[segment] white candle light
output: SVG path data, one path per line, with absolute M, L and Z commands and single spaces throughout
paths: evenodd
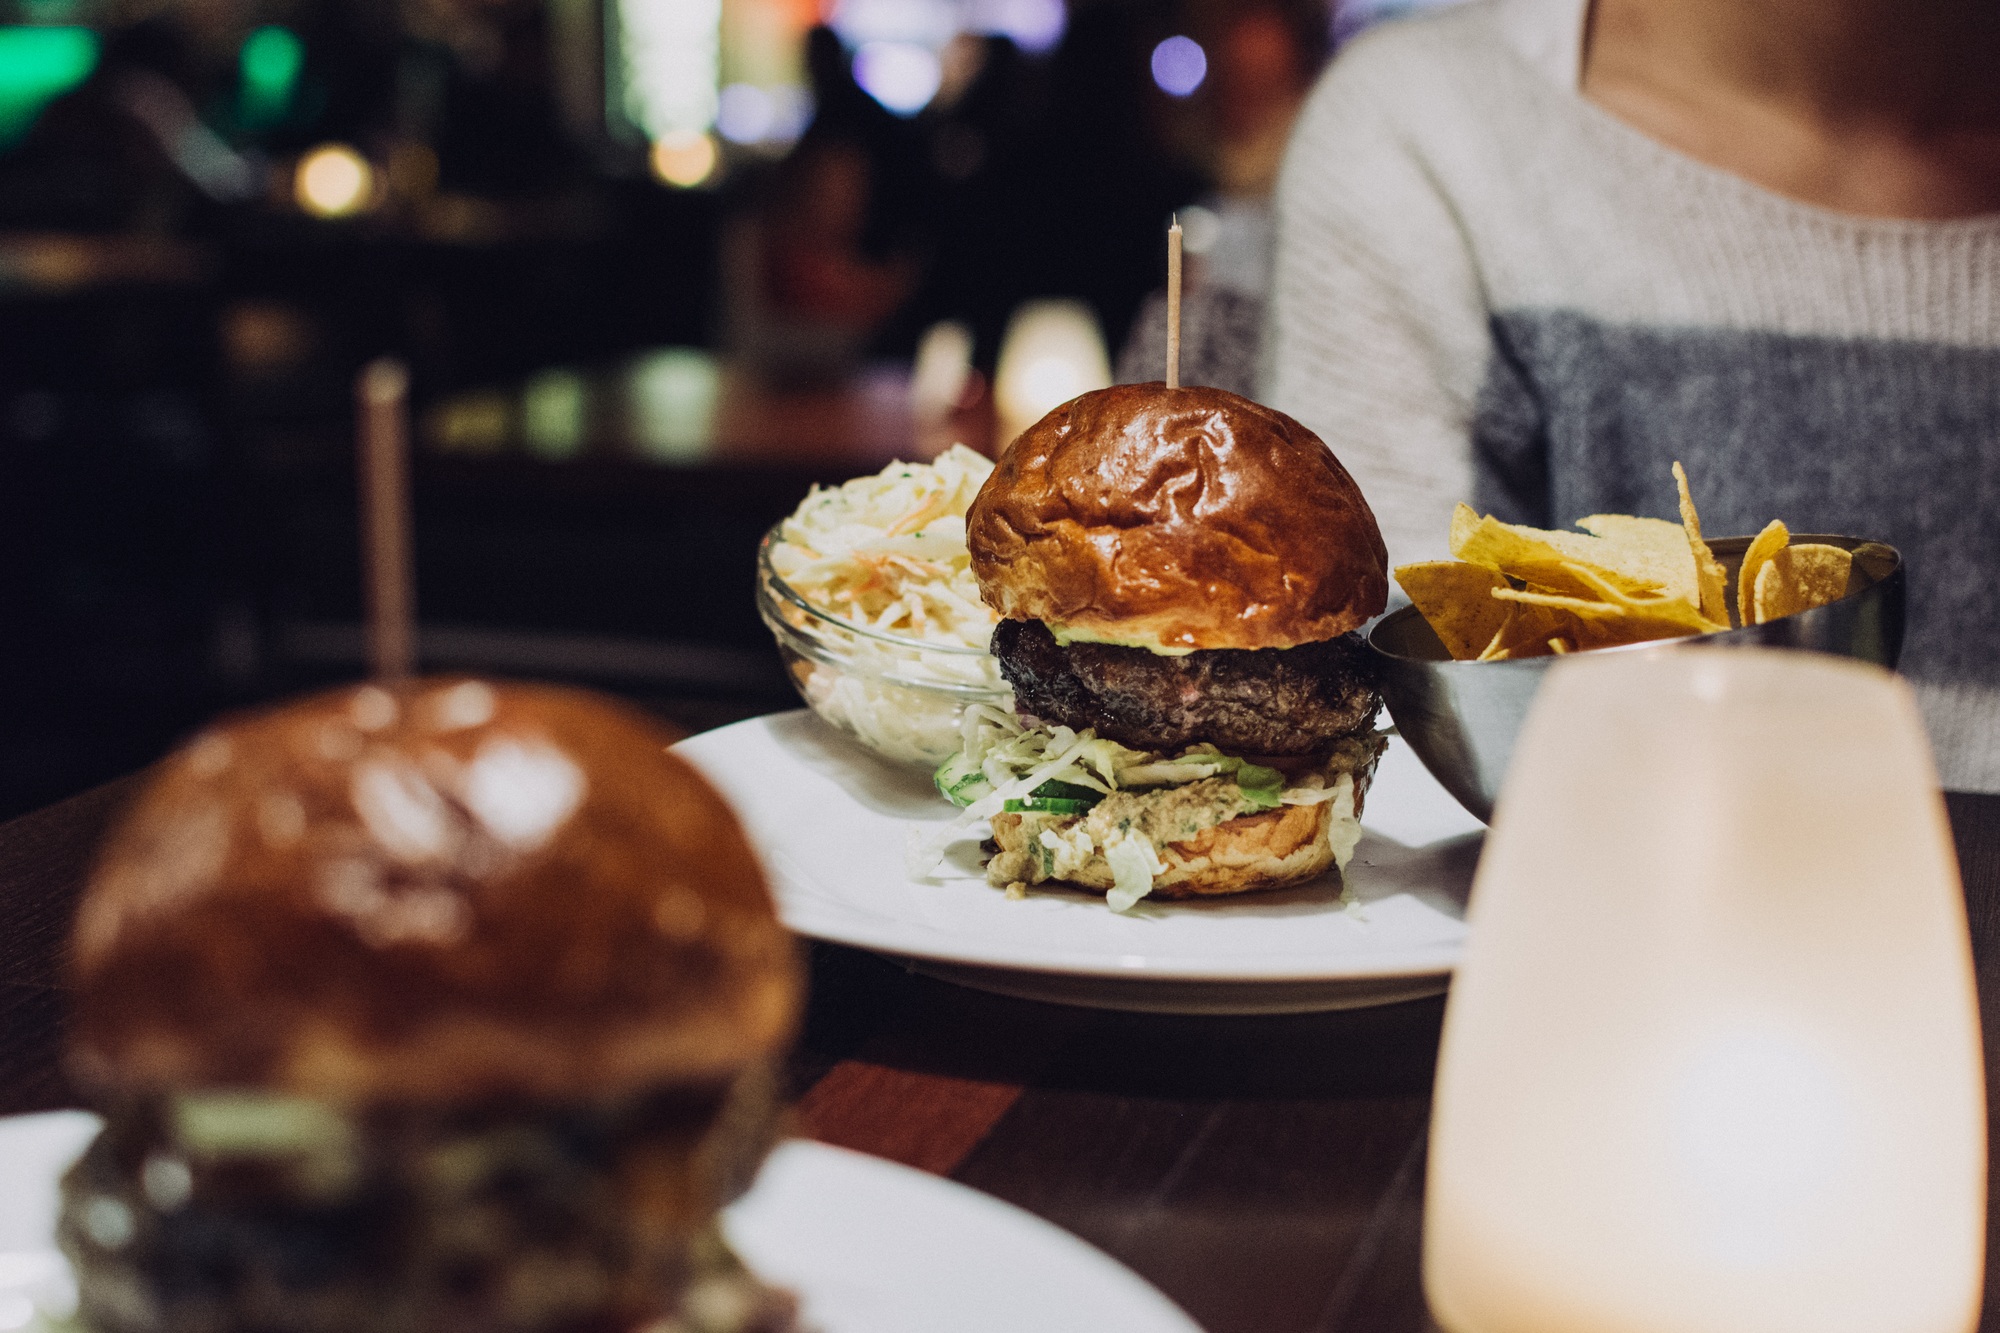
M 1073 300 L 1039 300 L 1026 303 L 1011 317 L 996 367 L 995 390 L 1000 442 L 1005 444 L 1054 408 L 1083 393 L 1111 384 L 1109 358 L 1095 318 L 1087 306 Z
M 1942 802 L 1910 691 L 1876 668 L 1806 654 L 1675 650 L 1574 659 L 1552 669 L 1520 741 L 1474 886 L 1469 949 L 1451 990 L 1436 1088 L 1426 1209 L 1425 1285 L 1436 1319 L 1452 1333 L 1959 1333 L 1978 1320 L 1984 1236 L 1984 1088 L 1965 912 Z

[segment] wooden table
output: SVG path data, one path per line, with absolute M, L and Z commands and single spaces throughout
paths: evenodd
M 1288 1018 L 1182 1018 L 1101 1013 L 992 997 L 909 974 L 893 964 L 842 948 L 814 947 L 812 1009 L 794 1069 L 803 1132 L 954 1178 L 1025 1207 L 1082 1236 L 1149 1278 L 1213 1333 L 1281 1333 L 1331 1329 L 1403 1333 L 1429 1329 L 1418 1270 L 1425 1136 L 1442 1000 Z M 0 827 L 0 1113 L 75 1105 L 58 1065 L 62 939 L 93 843 L 133 786 L 129 778 Z M 2000 797 L 1955 795 L 1948 798 L 1966 887 L 1992 1070 L 2000 1023 Z M 2000 1330 L 1991 1244 L 1985 1329 Z

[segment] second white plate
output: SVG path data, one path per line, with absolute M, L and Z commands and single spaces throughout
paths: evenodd
M 1441 990 L 1463 947 L 1463 905 L 1483 831 L 1400 744 L 1391 743 L 1365 804 L 1363 839 L 1347 872 L 1354 902 L 1346 906 L 1336 875 L 1288 890 L 1211 901 L 1143 903 L 1131 914 L 1112 913 L 1100 898 L 1057 890 L 1011 901 L 984 882 L 977 841 L 961 841 L 932 878 L 912 879 L 903 856 L 911 828 L 944 824 L 955 814 L 922 773 L 886 763 L 802 710 L 753 719 L 697 736 L 675 747 L 734 803 L 771 874 L 785 923 L 800 934 L 893 955 L 950 980 L 1030 998 L 1111 1008 L 1200 1013 L 1289 1012 L 1385 1003 Z
M 723 1212 L 723 1226 L 732 1247 L 761 1278 L 800 1295 L 803 1327 L 822 1333 L 1009 1333 L 1030 1329 L 1058 1333 L 1200 1333 L 1183 1312 L 1138 1276 L 1076 1237 L 1014 1206 L 960 1185 L 883 1160 L 809 1141 L 791 1140 L 775 1149 L 750 1192 Z M 94 1114 L 71 1111 L 0 1118 L 0 1329 L 58 1333 L 75 1305 L 75 1288 L 68 1264 L 53 1244 L 60 1179 L 102 1124 Z

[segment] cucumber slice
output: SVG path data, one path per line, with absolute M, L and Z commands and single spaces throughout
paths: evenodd
M 945 760 L 935 771 L 934 782 L 940 793 L 960 807 L 968 806 L 992 789 L 981 768 L 970 763 L 962 751 Z
M 992 791 L 991 785 L 984 775 L 975 773 L 954 783 L 946 794 L 955 803 L 961 806 L 969 805 Z
M 1065 815 L 1080 815 L 1088 812 L 1096 802 L 1044 796 L 1032 795 L 1027 797 L 1007 800 L 1002 808 L 1008 813 L 1039 813 Z
M 1093 804 L 1102 799 L 1103 793 L 1088 787 L 1052 779 L 1041 783 L 1030 795 L 1036 798 L 1055 798 L 1079 801 Z

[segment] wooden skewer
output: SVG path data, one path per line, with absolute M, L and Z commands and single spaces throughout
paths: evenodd
M 400 361 L 383 357 L 364 367 L 356 382 L 362 533 L 369 664 L 376 679 L 392 682 L 409 677 L 416 668 L 414 584 L 408 471 L 407 370 Z
M 1182 229 L 1175 214 L 1168 232 L 1167 343 L 1167 363 L 1165 383 L 1168 389 L 1178 388 L 1180 383 L 1182 253 Z

